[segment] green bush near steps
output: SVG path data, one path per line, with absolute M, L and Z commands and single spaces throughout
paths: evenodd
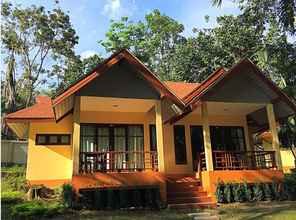
M 282 183 L 278 183 L 274 181 L 271 183 L 255 183 L 251 184 L 243 183 L 224 183 L 221 181 L 217 184 L 216 191 L 217 202 L 221 203 L 244 202 L 266 201 L 279 200 L 296 200 L 296 169 L 290 174 L 286 174 Z

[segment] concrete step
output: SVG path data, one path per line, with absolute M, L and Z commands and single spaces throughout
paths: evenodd
M 211 197 L 207 196 L 204 196 L 200 197 L 182 197 L 168 198 L 168 203 L 171 204 L 176 204 L 191 203 L 208 202 L 213 202 L 213 199 Z
M 167 198 L 186 197 L 207 197 L 208 195 L 209 194 L 205 191 L 197 191 L 193 190 L 195 191 L 168 191 L 167 196 Z
M 216 208 L 217 206 L 218 205 L 214 202 L 199 202 L 195 203 L 190 203 L 174 204 L 168 204 L 168 208 L 173 209 L 183 209 L 200 208 Z
M 201 186 L 197 186 L 191 185 L 185 186 L 179 185 L 181 186 L 173 186 L 167 185 L 167 191 L 170 192 L 174 192 L 189 191 L 203 191 L 203 187 Z

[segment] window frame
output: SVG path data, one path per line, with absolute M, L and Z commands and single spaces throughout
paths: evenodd
M 129 139 L 135 137 L 139 137 L 143 138 L 143 151 L 145 151 L 145 139 L 144 128 L 144 124 L 132 124 L 108 123 L 81 123 L 81 126 L 93 126 L 96 130 L 95 141 L 96 149 L 98 152 L 98 147 L 97 149 L 98 143 L 98 135 L 97 128 L 101 127 L 105 127 L 109 129 L 109 150 L 107 151 L 114 151 L 115 146 L 114 145 L 115 136 L 114 131 L 114 127 L 120 127 L 125 129 L 125 141 L 126 143 L 125 150 L 128 151 L 129 143 Z M 132 126 L 137 126 L 141 127 L 142 135 L 129 135 L 129 127 L 131 127 Z M 80 143 L 82 147 L 82 137 L 83 139 L 81 132 L 80 133 Z M 81 147 L 80 147 L 80 153 L 83 152 Z
M 181 124 L 178 124 L 173 126 L 174 143 L 175 150 L 174 148 L 175 152 L 175 164 L 178 165 L 186 165 L 188 164 L 187 155 L 187 151 L 186 134 L 186 130 L 185 125 Z M 185 151 L 183 152 L 185 157 L 184 157 L 182 161 L 177 161 L 177 154 L 178 156 L 180 151 L 177 152 L 177 147 L 176 136 L 177 138 L 176 133 L 176 128 L 178 127 L 182 128 L 184 132 L 183 133 L 184 135 L 183 140 L 184 140 L 183 144 L 182 148 L 183 147 L 182 151 Z
M 234 151 L 247 151 L 246 140 L 245 131 L 243 126 L 226 126 L 212 125 L 214 126 L 210 126 L 210 136 L 212 144 L 212 149 L 215 150 Z M 243 149 L 228 149 L 226 148 L 230 146 L 226 146 L 228 141 L 226 138 L 226 132 L 230 132 L 231 140 L 234 144 L 234 142 L 239 142 L 240 140 L 244 141 L 242 142 L 243 146 Z M 219 142 L 223 142 L 222 145 L 223 143 L 222 149 L 214 149 L 218 147 L 216 146 L 215 145 L 213 138 L 214 138 L 213 136 L 215 132 L 212 131 L 216 129 L 217 128 L 220 130 L 219 137 L 216 136 L 217 139 L 220 139 Z M 239 129 L 242 133 L 242 137 L 239 137 L 238 132 Z M 231 134 L 233 128 L 234 129 L 236 130 L 235 135 Z M 235 147 L 237 146 L 236 144 Z
M 62 145 L 71 145 L 71 134 L 51 134 L 45 133 L 47 134 L 36 134 L 35 143 L 35 145 L 51 145 L 55 146 Z M 67 136 L 69 138 L 69 142 L 65 143 L 63 143 L 61 142 L 62 138 L 62 136 Z M 51 136 L 56 136 L 57 138 L 57 143 L 50 143 L 50 137 L 53 137 Z M 38 141 L 40 136 L 45 136 L 45 143 L 41 143 Z

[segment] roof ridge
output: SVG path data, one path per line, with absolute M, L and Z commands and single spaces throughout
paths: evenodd
M 215 76 L 221 71 L 223 71 L 224 74 L 225 70 L 224 67 L 220 67 L 217 69 L 212 73 L 203 81 L 201 82 L 199 87 L 195 89 L 184 97 L 183 99 L 184 99 L 186 104 L 188 104 L 192 99 L 188 101 L 185 99 L 189 99 L 187 98 L 193 94 L 193 93 L 197 91 L 207 82 Z

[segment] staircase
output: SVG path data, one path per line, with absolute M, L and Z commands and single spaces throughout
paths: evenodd
M 169 208 L 179 209 L 202 208 L 211 208 L 216 207 L 216 201 L 211 197 L 209 197 L 206 191 L 204 191 L 199 180 L 193 175 L 171 175 L 167 177 L 167 200 Z

